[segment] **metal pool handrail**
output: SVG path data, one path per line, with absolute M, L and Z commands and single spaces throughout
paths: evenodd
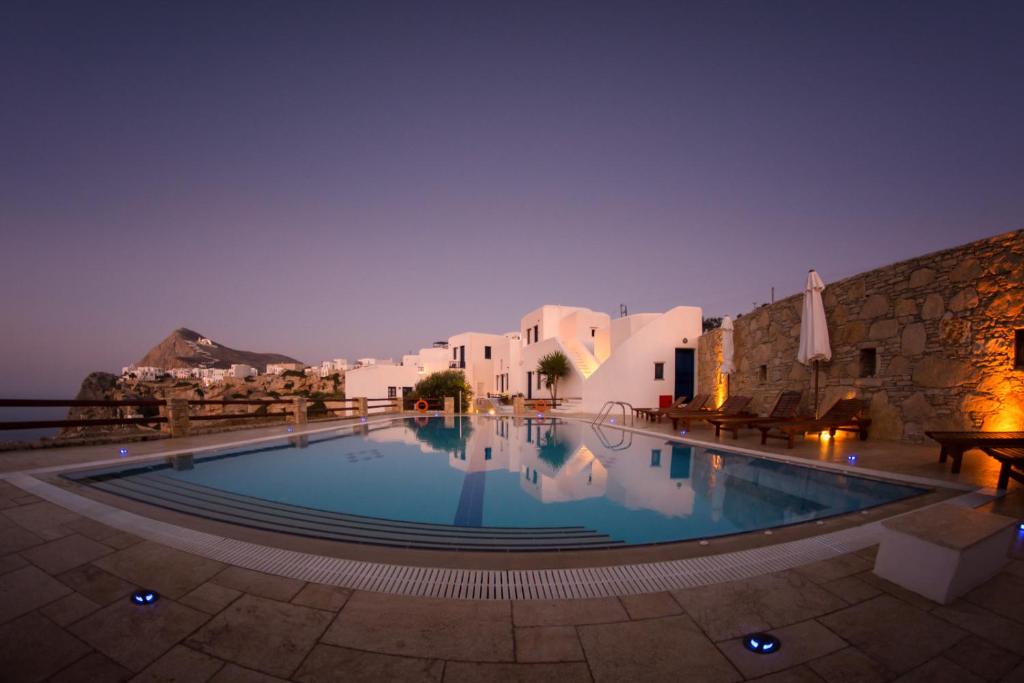
M 632 424 L 633 408 L 630 403 L 622 401 L 607 401 L 594 419 L 591 424 L 594 425 L 601 423 L 606 419 L 617 405 L 622 413 L 622 424 L 625 425 L 627 414 L 630 419 L 630 424 Z

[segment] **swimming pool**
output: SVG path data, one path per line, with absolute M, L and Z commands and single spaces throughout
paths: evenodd
M 617 547 L 699 539 L 772 528 L 861 510 L 925 493 L 924 489 L 761 458 L 578 421 L 479 416 L 403 418 L 347 428 L 310 437 L 294 437 L 246 450 L 178 457 L 157 464 L 71 473 L 68 478 L 124 497 L 215 520 L 303 536 L 391 546 L 467 550 L 555 550 Z

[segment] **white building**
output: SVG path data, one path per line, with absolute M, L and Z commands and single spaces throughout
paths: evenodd
M 226 375 L 235 378 L 239 378 L 254 377 L 258 375 L 258 371 L 255 367 L 245 364 L 232 364 Z
M 328 377 L 334 374 L 344 374 L 348 368 L 348 361 L 343 358 L 334 358 L 336 359 L 322 361 L 319 370 L 319 377 Z
M 466 332 L 449 337 L 448 344 L 449 368 L 463 370 L 467 382 L 476 397 L 483 397 L 491 393 L 499 393 L 498 384 L 498 360 L 508 357 L 509 338 L 505 335 L 473 332 Z
M 449 369 L 448 349 L 436 346 L 420 349 L 418 354 L 410 354 L 404 355 L 400 364 L 396 364 L 390 359 L 384 360 L 363 358 L 357 361 L 354 367 L 345 372 L 345 392 L 348 397 L 391 398 L 406 394 L 422 379 L 430 374 Z
M 131 365 L 122 368 L 122 377 L 130 377 L 142 381 L 155 381 L 160 377 L 166 374 L 162 368 L 151 366 L 137 366 Z
M 293 363 L 287 362 L 285 363 L 269 363 L 266 367 L 266 374 L 280 375 L 287 371 L 294 371 L 303 372 L 306 366 L 302 363 Z

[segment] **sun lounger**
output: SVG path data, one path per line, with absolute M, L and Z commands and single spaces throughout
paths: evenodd
M 862 399 L 840 399 L 819 419 L 807 419 L 797 418 L 793 420 L 758 426 L 762 434 L 761 443 L 766 444 L 768 438 L 778 438 L 787 439 L 787 448 L 792 448 L 797 435 L 809 432 L 828 432 L 831 437 L 838 431 L 856 432 L 861 440 L 866 440 L 871 420 L 862 416 L 866 409 Z M 772 433 L 774 429 L 779 433 Z
M 684 410 L 702 410 L 707 404 L 710 399 L 710 394 L 697 394 L 687 403 L 666 408 L 658 409 L 654 409 L 647 411 L 645 416 L 652 421 L 659 421 L 671 411 Z
M 962 459 L 965 452 L 974 448 L 1017 448 L 1024 447 L 1024 432 L 966 431 L 926 431 L 925 435 L 940 443 L 939 463 L 945 463 L 948 457 L 953 457 L 952 472 L 959 473 L 961 469 Z
M 693 419 L 700 420 L 713 416 L 734 416 L 744 414 L 752 399 L 746 396 L 731 396 L 716 410 L 676 410 L 667 412 L 667 417 L 671 419 L 673 426 L 673 430 L 678 430 L 681 425 L 684 430 L 689 430 Z
M 650 420 L 650 413 L 651 413 L 674 408 L 680 408 L 686 405 L 692 400 L 685 396 L 681 396 L 666 408 L 634 408 L 634 416 L 638 418 L 643 417 Z
M 1000 462 L 1001 466 L 997 485 L 997 489 L 1003 490 L 1007 488 L 1011 478 L 1024 485 L 1024 448 L 992 447 L 985 447 L 981 449 L 991 457 Z
M 719 436 L 722 430 L 731 432 L 734 439 L 738 438 L 739 430 L 744 427 L 753 428 L 762 425 L 769 425 L 774 423 L 792 420 L 797 417 L 802 394 L 800 391 L 785 391 L 780 393 L 772 410 L 767 416 L 753 416 L 739 415 L 710 417 L 706 418 L 708 422 L 715 426 L 715 436 Z

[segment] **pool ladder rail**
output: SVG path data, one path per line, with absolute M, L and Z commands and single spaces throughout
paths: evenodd
M 607 401 L 592 422 L 592 425 L 600 424 L 610 417 L 611 412 L 617 407 L 620 409 L 622 416 L 622 425 L 626 425 L 627 416 L 629 419 L 629 425 L 633 424 L 634 409 L 630 403 L 622 401 Z

